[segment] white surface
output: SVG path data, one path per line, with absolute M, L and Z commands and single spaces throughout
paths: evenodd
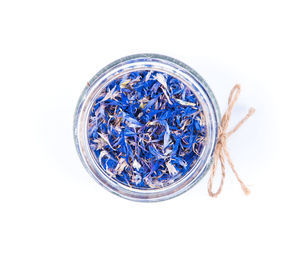
M 1 126 L 0 143 L 1 156 L 0 187 L 0 254 L 232 254 L 299 254 L 299 155 L 299 72 L 300 46 L 299 27 L 300 21 L 298 1 L 94 1 L 0 1 L 0 71 L 1 96 L 0 105 Z M 229 145 L 231 154 L 237 169 L 244 181 L 251 186 L 252 194 L 245 198 L 229 168 L 223 192 L 218 199 L 209 198 L 206 191 L 208 176 L 190 191 L 181 196 L 166 202 L 145 204 L 132 202 L 119 198 L 103 189 L 85 172 L 76 153 L 72 137 L 72 117 L 77 100 L 86 83 L 98 70 L 112 61 L 126 55 L 143 52 L 154 52 L 168 55 L 179 59 L 196 69 L 208 81 L 224 112 L 230 88 L 237 82 L 242 83 L 242 93 L 233 114 L 232 123 L 236 123 L 253 105 L 258 111 L 230 140 Z

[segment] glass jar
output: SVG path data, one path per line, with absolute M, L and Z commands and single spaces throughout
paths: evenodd
M 74 138 L 76 147 L 81 160 L 84 166 L 97 182 L 110 191 L 124 198 L 136 201 L 141 201 L 145 202 L 152 201 L 160 201 L 172 198 L 186 191 L 199 181 L 203 177 L 210 167 L 212 162 L 215 147 L 217 140 L 220 117 L 219 108 L 215 98 L 210 88 L 201 76 L 191 68 L 185 64 L 177 60 L 163 55 L 153 54 L 138 54 L 125 57 L 115 61 L 102 69 L 90 80 L 81 95 L 76 108 L 74 119 Z M 199 101 L 202 106 L 206 122 L 207 131 L 205 144 L 201 154 L 188 172 L 181 178 L 171 184 L 161 188 L 145 189 L 140 189 L 126 185 L 108 175 L 103 168 L 98 162 L 89 145 L 88 136 L 88 130 L 89 115 L 96 99 L 101 91 L 111 82 L 121 76 L 136 71 L 144 71 L 158 71 L 173 76 L 188 87 L 192 91 Z

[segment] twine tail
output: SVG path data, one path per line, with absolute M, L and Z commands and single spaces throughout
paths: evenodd
M 226 146 L 224 149 L 225 156 L 226 154 L 227 161 L 229 164 L 232 170 L 235 175 L 236 178 L 240 184 L 240 185 L 242 189 L 245 194 L 245 195 L 249 195 L 251 192 L 250 190 L 243 181 L 242 181 L 234 167 L 234 165 L 232 161 L 228 151 Z
M 244 123 L 248 118 L 254 114 L 255 110 L 254 108 L 250 108 L 248 113 L 230 132 L 226 132 L 232 112 L 234 106 L 239 96 L 241 90 L 240 85 L 236 84 L 232 89 L 228 101 L 228 107 L 223 116 L 219 128 L 219 133 L 216 147 L 215 151 L 213 164 L 212 166 L 211 175 L 208 182 L 208 192 L 211 197 L 217 197 L 221 192 L 224 184 L 225 174 L 225 157 L 230 166 L 236 178 L 240 184 L 242 189 L 246 195 L 250 194 L 250 190 L 241 179 L 236 171 L 227 148 L 227 138 L 238 130 Z M 221 181 L 218 188 L 216 192 L 213 192 L 212 189 L 214 179 L 216 172 L 218 160 L 221 164 L 222 176 Z
M 219 152 L 214 158 L 213 164 L 212 166 L 211 175 L 209 179 L 208 186 L 208 192 L 211 197 L 217 197 L 221 192 L 224 184 L 225 174 L 226 176 L 225 167 L 225 162 L 224 157 L 222 151 Z M 218 161 L 220 161 L 222 173 L 222 177 L 218 188 L 216 192 L 214 192 L 212 191 L 213 187 L 213 183 L 217 167 Z

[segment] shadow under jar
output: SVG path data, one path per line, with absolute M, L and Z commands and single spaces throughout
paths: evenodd
M 137 201 L 161 201 L 177 196 L 190 188 L 202 178 L 211 165 L 218 134 L 218 128 L 220 117 L 219 108 L 212 92 L 207 84 L 200 75 L 188 66 L 177 60 L 166 56 L 154 54 L 139 54 L 122 58 L 110 64 L 98 72 L 86 86 L 78 102 L 74 119 L 74 137 L 77 150 L 84 166 L 97 182 L 112 192 L 122 197 Z

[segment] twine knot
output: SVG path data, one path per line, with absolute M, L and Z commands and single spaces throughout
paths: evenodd
M 208 184 L 208 192 L 211 197 L 217 197 L 221 192 L 224 184 L 225 174 L 225 159 L 226 159 L 241 186 L 242 189 L 246 195 L 250 194 L 250 190 L 243 182 L 240 178 L 235 169 L 227 148 L 227 141 L 228 137 L 238 130 L 241 125 L 255 112 L 255 108 L 250 108 L 247 115 L 234 127 L 231 131 L 227 132 L 229 122 L 232 112 L 234 106 L 239 96 L 241 88 L 239 84 L 236 84 L 232 89 L 228 101 L 228 107 L 222 118 L 221 123 L 218 129 L 218 138 L 215 150 L 211 173 Z M 213 181 L 215 176 L 218 160 L 220 162 L 222 173 L 221 181 L 218 188 L 216 192 L 212 192 Z
M 227 134 L 226 134 L 221 126 L 219 126 L 218 131 L 218 135 L 217 144 L 220 144 L 221 147 L 226 146 L 226 144 Z

